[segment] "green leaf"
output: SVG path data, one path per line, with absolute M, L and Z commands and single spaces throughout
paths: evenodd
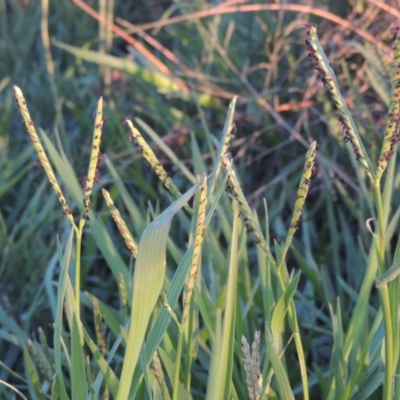
M 230 391 L 232 378 L 233 362 L 234 348 L 235 320 L 237 299 L 238 273 L 238 220 L 239 218 L 237 212 L 235 214 L 232 231 L 232 237 L 230 253 L 229 271 L 227 288 L 227 292 L 224 316 L 224 321 L 222 337 L 222 346 L 220 358 L 220 367 L 218 373 L 220 374 L 221 390 L 219 398 L 227 400 L 230 398 Z
M 61 350 L 62 334 L 62 322 L 64 298 L 65 295 L 68 270 L 70 262 L 72 247 L 72 243 L 74 235 L 74 229 L 71 229 L 71 231 L 64 256 L 62 255 L 61 248 L 59 241 L 57 240 L 59 254 L 61 266 L 61 271 L 59 279 L 57 295 L 57 301 L 56 316 L 54 332 L 54 352 L 55 366 L 58 384 L 60 400 L 65 400 L 69 399 L 65 386 L 64 379 L 64 374 L 62 370 L 62 358 L 63 358 Z
M 80 327 L 79 328 L 80 322 L 77 318 L 77 314 L 74 312 L 72 320 L 72 328 L 71 337 L 72 335 L 71 358 L 72 362 L 71 367 L 72 396 L 73 400 L 86 400 L 88 392 L 87 382 L 86 378 L 82 343 Z
M 272 315 L 271 324 L 271 331 L 273 335 L 275 343 L 280 352 L 283 348 L 282 339 L 282 335 L 284 331 L 284 320 L 292 299 L 296 291 L 300 276 L 300 270 L 293 278 L 287 287 L 285 291 L 281 296 L 278 301 Z
M 131 322 L 128 339 L 126 353 L 121 376 L 117 400 L 128 399 L 134 371 L 138 361 L 141 348 L 143 344 L 146 330 L 149 320 L 160 294 L 164 280 L 165 274 L 165 267 L 166 247 L 170 225 L 173 217 L 189 200 L 193 196 L 200 184 L 196 184 L 178 199 L 159 216 L 145 229 L 140 240 L 134 275 L 134 284 L 132 305 Z
M 289 380 L 283 365 L 280 359 L 275 342 L 269 327 L 267 323 L 265 326 L 266 340 L 266 345 L 267 355 L 269 358 L 276 376 L 278 391 L 280 394 L 281 399 L 290 400 L 294 400 L 294 396 L 290 386 Z

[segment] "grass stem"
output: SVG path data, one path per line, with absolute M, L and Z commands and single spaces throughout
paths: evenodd
M 78 229 L 76 236 L 76 248 L 75 269 L 75 298 L 77 310 L 77 316 L 79 319 L 80 315 L 80 294 L 81 272 L 81 255 L 82 235 L 82 231 Z

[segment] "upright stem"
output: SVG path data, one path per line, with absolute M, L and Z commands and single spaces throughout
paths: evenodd
M 389 294 L 388 286 L 384 285 L 379 289 L 379 293 L 383 314 L 385 337 L 385 377 L 383 399 L 386 400 L 391 400 L 392 398 L 393 387 L 392 383 L 395 370 L 395 366 L 393 364 L 393 353 L 394 349 L 393 336 L 393 330 Z M 378 243 L 377 254 L 379 272 L 381 276 L 385 271 L 385 231 L 381 193 L 379 180 L 374 182 L 374 192 L 377 210 L 378 222 Z
M 379 273 L 382 275 L 385 271 L 385 230 L 384 221 L 382 200 L 380 188 L 380 183 L 375 181 L 374 186 L 374 193 L 377 211 L 378 225 L 378 253 L 377 251 Z
M 179 380 L 179 376 L 181 360 L 182 352 L 183 338 L 184 334 L 183 327 L 182 325 L 179 325 L 179 333 L 177 347 L 176 354 L 175 371 L 173 389 L 173 400 L 178 400 L 179 388 L 180 381 Z
M 76 243 L 76 247 L 75 268 L 75 298 L 77 309 L 77 314 L 78 320 L 80 317 L 80 293 L 81 271 L 81 254 L 82 234 L 82 230 L 78 229 L 77 228 Z

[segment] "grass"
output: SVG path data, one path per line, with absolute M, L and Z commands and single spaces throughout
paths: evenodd
M 341 19 L 327 8 L 285 4 L 197 5 L 178 3 L 180 20 L 162 13 L 157 4 L 142 2 L 134 9 L 122 2 L 103 1 L 98 12 L 103 23 L 121 15 L 136 23 L 128 52 L 119 34 L 111 41 L 111 24 L 102 24 L 100 30 L 80 0 L 41 3 L 0 1 L 3 61 L 0 65 L 0 151 L 0 263 L 2 296 L 0 306 L 0 398 L 47 398 L 274 399 L 390 399 L 399 397 L 398 369 L 399 209 L 397 154 L 398 130 L 398 41 L 392 54 L 394 5 L 361 1 Z M 28 136 L 13 102 L 13 85 Z M 120 28 L 133 29 L 127 22 L 117 18 Z M 312 22 L 318 22 L 318 39 Z

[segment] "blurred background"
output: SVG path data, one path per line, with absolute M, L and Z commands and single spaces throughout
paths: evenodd
M 392 30 L 399 22 L 398 1 L 394 0 L 213 1 L 146 0 L 130 2 L 115 0 L 84 1 L 78 0 L 0 0 L 0 290 L 2 307 L 27 331 L 33 331 L 39 326 L 48 327 L 51 322 L 45 284 L 46 271 L 51 263 L 57 263 L 56 238 L 66 239 L 69 226 L 42 170 L 33 166 L 36 156 L 27 136 L 13 97 L 13 85 L 18 85 L 24 92 L 35 126 L 44 130 L 58 150 L 63 152 L 82 183 L 86 173 L 93 131 L 93 113 L 99 96 L 104 96 L 106 118 L 102 148 L 109 162 L 101 170 L 101 186 L 109 189 L 122 211 L 110 164 L 115 170 L 145 215 L 149 203 L 164 209 L 171 201 L 128 138 L 123 119 L 140 117 L 191 171 L 191 134 L 197 139 L 206 166 L 211 166 L 211 155 L 205 142 L 205 131 L 220 137 L 230 99 L 238 95 L 235 117 L 237 132 L 230 149 L 245 193 L 259 212 L 264 213 L 262 199 L 267 199 L 270 221 L 271 238 L 282 239 L 286 233 L 307 147 L 312 139 L 318 140 L 318 173 L 313 182 L 303 225 L 307 226 L 307 236 L 302 236 L 304 227 L 299 230 L 294 243 L 294 254 L 301 245 L 304 254 L 313 254 L 313 261 L 330 275 L 340 266 L 349 285 L 357 287 L 363 274 L 346 267 L 355 263 L 353 248 L 370 240 L 363 222 L 370 216 L 368 199 L 363 199 L 355 169 L 354 157 L 342 139 L 339 125 L 313 63 L 307 56 L 304 23 L 316 22 L 320 40 L 338 77 L 342 91 L 373 159 L 380 147 L 388 103 L 391 48 L 394 37 Z M 117 298 L 116 283 L 110 283 L 109 272 L 93 240 L 87 234 L 84 245 L 83 287 L 110 304 Z M 150 144 L 180 189 L 184 191 L 191 185 L 155 140 L 149 139 Z M 94 210 L 105 222 L 123 256 L 128 255 L 98 191 L 94 193 Z M 332 243 L 332 229 L 344 240 L 339 244 Z M 137 239 L 145 226 L 131 226 Z M 75 210 L 80 206 L 71 202 Z

